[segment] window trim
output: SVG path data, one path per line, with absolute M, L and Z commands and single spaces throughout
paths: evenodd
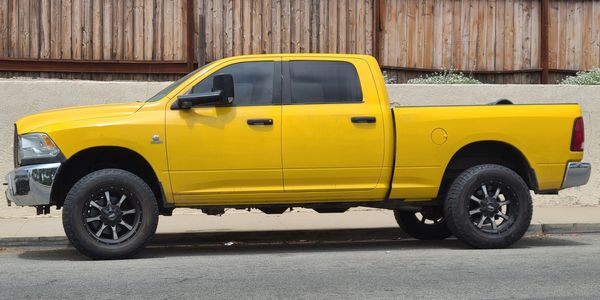
M 282 62 L 283 83 L 282 98 L 283 98 L 282 105 L 311 105 L 334 104 L 339 104 L 337 105 L 345 104 L 349 105 L 356 104 L 365 104 L 364 93 L 361 80 L 355 65 L 351 62 L 340 60 L 312 60 L 294 59 L 292 60 Z M 299 103 L 292 103 L 291 86 L 291 79 L 290 62 L 338 62 L 350 64 L 355 70 L 359 84 L 361 92 L 361 100 L 353 102 L 321 102 Z
M 281 73 L 282 65 L 281 67 L 282 62 L 279 60 L 259 60 L 255 61 L 246 61 L 236 62 L 223 66 L 220 68 L 209 74 L 201 80 L 194 84 L 181 95 L 185 95 L 192 91 L 194 87 L 223 69 L 234 65 L 246 63 L 272 62 L 274 66 L 273 72 L 272 93 L 271 104 L 253 104 L 235 105 L 235 98 L 233 104 L 226 104 L 220 105 L 210 104 L 192 107 L 191 109 L 197 108 L 216 107 L 247 107 L 264 106 L 268 106 L 281 105 L 282 101 L 282 78 Z M 178 102 L 175 100 L 174 104 Z

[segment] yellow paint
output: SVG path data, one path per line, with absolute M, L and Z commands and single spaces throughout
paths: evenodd
M 445 167 L 456 152 L 468 144 L 479 141 L 502 141 L 519 149 L 536 172 L 541 190 L 560 188 L 566 161 L 581 161 L 582 153 L 568 151 L 573 121 L 581 113 L 578 105 L 516 105 L 494 106 L 418 107 L 396 108 L 392 117 L 382 76 L 375 59 L 365 55 L 295 54 L 234 56 L 215 62 L 190 77 L 157 102 L 94 106 L 51 111 L 26 117 L 17 122 L 19 133 L 47 132 L 67 158 L 85 149 L 101 146 L 116 146 L 130 149 L 140 154 L 150 163 L 163 186 L 168 202 L 181 206 L 372 201 L 384 200 L 392 182 L 391 199 L 429 199 L 436 196 Z M 235 63 L 254 61 L 286 61 L 290 60 L 337 60 L 349 62 L 356 67 L 361 83 L 364 103 L 193 108 L 189 110 L 171 110 L 170 106 L 175 100 L 209 75 L 224 67 Z M 273 118 L 273 126 L 247 126 L 246 121 L 251 118 Z M 376 124 L 357 124 L 349 122 L 352 116 L 376 116 Z M 152 135 L 159 135 L 163 143 L 151 143 Z M 397 131 L 392 130 L 395 122 Z

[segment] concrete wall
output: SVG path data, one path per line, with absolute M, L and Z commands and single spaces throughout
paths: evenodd
M 140 82 L 111 82 L 52 80 L 0 80 L 0 168 L 0 175 L 4 175 L 12 166 L 12 145 L 13 123 L 22 116 L 53 108 L 100 103 L 127 102 L 146 99 L 170 83 Z M 542 103 L 575 102 L 582 104 L 586 125 L 586 161 L 593 163 L 595 167 L 600 167 L 600 86 L 594 87 L 539 85 L 388 85 L 389 97 L 394 104 L 403 106 L 422 105 L 484 104 L 500 98 L 508 98 L 517 103 Z M 600 205 L 600 196 L 597 192 L 600 184 L 600 173 L 594 172 L 588 186 L 562 191 L 560 196 L 535 196 L 536 205 Z M 0 208 L 6 207 L 5 201 L 0 201 Z

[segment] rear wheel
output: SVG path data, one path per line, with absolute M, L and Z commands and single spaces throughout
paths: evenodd
M 411 212 L 396 210 L 394 211 L 394 215 L 399 226 L 405 233 L 417 239 L 426 240 L 441 240 L 445 239 L 451 235 L 440 207 L 425 207 L 421 212 Z
M 444 204 L 444 211 L 449 229 L 458 239 L 475 248 L 502 248 L 510 246 L 521 238 L 525 233 L 530 225 L 532 214 L 532 202 L 529 188 L 521 177 L 512 170 L 500 165 L 487 164 L 473 167 L 460 174 L 451 185 Z
M 158 209 L 156 199 L 150 188 L 141 178 L 127 171 L 116 169 L 104 169 L 89 174 L 78 181 L 68 193 L 64 203 L 63 214 L 63 226 L 66 234 L 73 246 L 83 254 L 94 259 L 113 259 L 130 257 L 139 251 L 153 235 L 156 229 L 158 221 Z

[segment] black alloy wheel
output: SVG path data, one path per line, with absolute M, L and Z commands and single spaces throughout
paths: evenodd
M 65 198 L 63 209 L 63 226 L 66 234 L 73 246 L 83 254 L 94 259 L 117 259 L 131 257 L 141 250 L 153 235 L 155 233 L 158 221 L 158 205 L 154 194 L 148 184 L 135 174 L 124 170 L 116 169 L 102 169 L 88 174 L 75 183 Z
M 458 239 L 475 248 L 505 248 L 518 241 L 525 233 L 529 227 L 532 216 L 532 201 L 529 188 L 521 176 L 514 171 L 504 166 L 492 164 L 484 164 L 467 169 L 456 178 L 450 187 L 444 203 L 444 214 L 449 229 Z

